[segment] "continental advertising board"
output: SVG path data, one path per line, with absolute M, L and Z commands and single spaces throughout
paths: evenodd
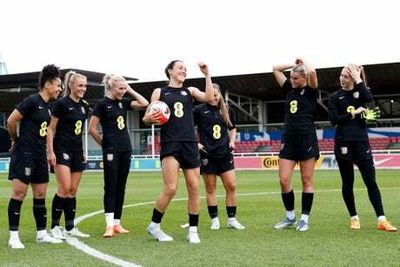
M 235 157 L 235 166 L 237 170 L 278 170 L 279 159 L 278 156 L 255 156 L 253 157 Z M 378 169 L 400 169 L 400 154 L 378 154 L 374 156 L 375 167 Z M 130 169 L 130 171 L 159 171 L 161 168 L 161 161 L 157 158 L 155 159 L 132 159 Z M 327 155 L 321 155 L 316 164 L 316 169 L 338 169 L 334 155 L 329 154 Z M 103 161 L 99 159 L 97 160 L 88 160 L 86 170 L 103 170 Z M 8 172 L 9 168 L 9 159 L 0 159 L 0 173 Z M 299 168 L 298 163 L 295 168 Z

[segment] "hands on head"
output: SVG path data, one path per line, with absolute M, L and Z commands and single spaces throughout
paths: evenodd
M 361 80 L 361 72 L 363 68 L 364 67 L 353 64 L 350 64 L 344 68 L 349 72 L 349 73 L 353 80 L 357 82 Z

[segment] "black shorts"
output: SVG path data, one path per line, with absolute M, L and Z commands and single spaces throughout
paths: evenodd
M 335 141 L 335 146 L 334 150 L 335 156 L 338 159 L 349 161 L 356 163 L 359 161 L 368 160 L 374 159 L 373 158 L 373 157 L 370 145 L 368 141 Z
M 191 169 L 200 167 L 200 158 L 198 149 L 197 142 L 170 142 L 166 143 L 161 144 L 160 160 L 168 156 L 173 156 L 179 162 L 181 169 Z
M 316 133 L 311 134 L 300 135 L 283 135 L 281 143 L 279 157 L 285 159 L 296 161 L 304 161 L 314 157 L 317 161 L 319 158 L 319 153 L 318 142 L 317 138 Z
M 73 172 L 81 172 L 86 169 L 86 164 L 84 161 L 83 152 L 81 151 L 70 151 L 68 152 L 57 152 L 56 154 L 56 158 L 57 164 L 65 165 L 69 167 L 72 173 Z
M 41 155 L 34 155 L 33 153 L 23 152 L 13 153 L 10 161 L 9 180 L 18 179 L 27 185 L 31 183 L 36 184 L 49 183 L 49 178 L 47 157 L 45 154 Z
M 219 175 L 227 171 L 233 170 L 235 168 L 234 165 L 233 153 L 228 153 L 224 156 L 223 157 L 215 158 L 208 154 L 202 151 L 200 151 L 200 156 L 201 162 L 200 173 L 203 174 L 212 174 Z

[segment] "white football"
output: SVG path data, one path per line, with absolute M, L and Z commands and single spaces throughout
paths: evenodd
M 151 103 L 150 104 L 147 108 L 148 112 L 153 113 L 159 111 L 161 112 L 162 116 L 159 122 L 154 124 L 157 125 L 162 125 L 166 123 L 169 119 L 170 115 L 170 110 L 168 106 L 165 102 L 161 101 L 155 101 Z

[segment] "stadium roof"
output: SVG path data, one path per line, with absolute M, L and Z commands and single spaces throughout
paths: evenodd
M 222 89 L 234 94 L 250 97 L 264 101 L 285 99 L 284 93 L 278 86 L 272 73 L 257 73 L 251 74 L 212 77 L 213 81 L 219 84 Z M 11 112 L 19 101 L 36 91 L 39 76 L 39 72 L 33 72 L 29 73 L 25 73 L 5 75 L 0 75 L 0 112 Z M 400 96 L 399 90 L 400 86 L 400 63 L 387 63 L 383 64 L 364 65 L 366 72 L 369 86 L 374 90 L 374 96 L 379 95 Z M 340 88 L 339 77 L 342 67 L 329 68 L 317 69 L 320 90 L 330 93 Z M 90 102 L 94 102 L 103 96 L 104 89 L 101 83 L 104 73 L 93 72 L 89 71 L 76 69 L 76 71 L 88 77 L 88 89 L 84 97 Z M 154 88 L 160 87 L 165 85 L 167 81 L 155 81 L 153 82 L 130 82 L 131 86 L 149 100 Z M 192 86 L 204 89 L 204 78 L 186 79 L 185 85 Z M 137 81 L 137 78 L 124 77 L 130 81 Z M 64 74 L 71 69 L 65 69 L 61 71 Z

